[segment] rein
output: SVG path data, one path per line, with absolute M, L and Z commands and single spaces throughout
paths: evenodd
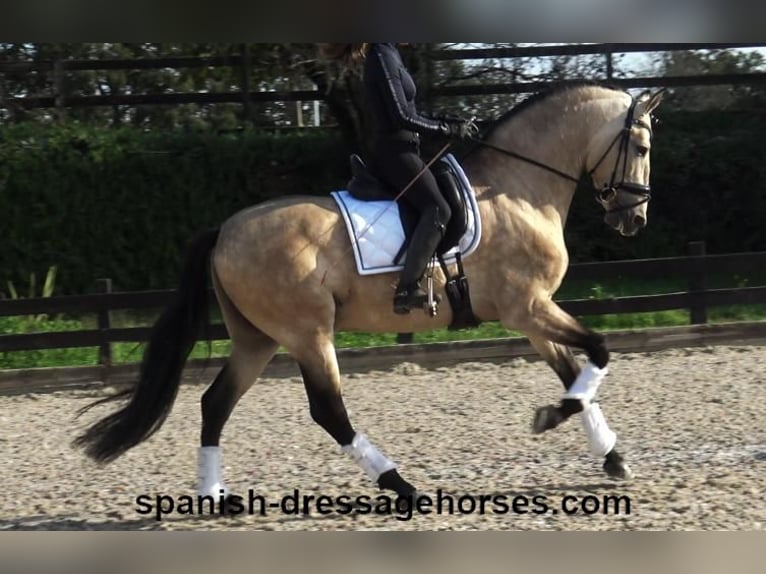
M 470 140 L 480 145 L 531 164 L 548 171 L 563 178 L 578 184 L 580 180 L 562 171 L 536 160 L 513 151 L 491 144 L 487 141 L 472 137 L 469 137 Z
M 633 208 L 647 202 L 651 199 L 651 190 L 650 186 L 625 181 L 628 159 L 628 148 L 630 141 L 630 133 L 632 126 L 636 125 L 649 130 L 651 135 L 651 127 L 634 118 L 635 107 L 637 102 L 634 98 L 627 113 L 623 128 L 617 134 L 595 165 L 587 173 L 591 178 L 596 170 L 606 158 L 613 147 L 619 142 L 619 151 L 612 174 L 610 182 L 595 193 L 596 201 L 605 207 L 605 203 L 615 196 L 619 189 L 639 197 L 638 201 L 629 205 L 621 205 L 606 212 L 613 213 Z M 477 144 L 533 165 L 579 185 L 580 179 L 537 160 L 505 148 L 500 147 L 478 138 L 470 137 L 469 139 Z M 615 183 L 621 160 L 622 162 L 622 177 L 620 183 Z

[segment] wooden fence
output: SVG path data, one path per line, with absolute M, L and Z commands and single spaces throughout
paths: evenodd
M 91 60 L 61 59 L 42 61 L 0 61 L 0 74 L 7 73 L 13 74 L 33 72 L 51 74 L 52 94 L 29 94 L 22 97 L 6 97 L 0 100 L 0 107 L 15 107 L 24 109 L 77 107 L 238 103 L 246 107 L 256 102 L 270 102 L 323 101 L 323 94 L 318 90 L 276 91 L 252 90 L 248 80 L 248 71 L 251 65 L 251 57 L 247 45 L 241 45 L 241 54 L 229 56 L 201 57 L 167 57 L 132 59 L 109 59 Z M 586 79 L 602 80 L 626 88 L 636 88 L 717 85 L 753 85 L 766 84 L 766 73 L 759 72 L 673 76 L 618 76 L 614 74 L 613 58 L 615 54 L 766 47 L 766 44 L 742 43 L 599 43 L 595 44 L 572 44 L 476 49 L 441 49 L 430 51 L 429 58 L 433 61 L 492 59 L 590 55 L 602 55 L 605 60 L 603 76 Z M 171 69 L 198 68 L 203 67 L 232 67 L 240 70 L 240 90 L 215 92 L 117 94 L 89 95 L 67 93 L 65 79 L 67 74 L 85 71 Z M 550 81 L 529 81 L 495 84 L 466 84 L 428 87 L 430 96 L 461 96 L 536 92 L 550 86 Z
M 685 291 L 672 293 L 596 299 L 564 300 L 559 302 L 564 309 L 576 316 L 634 313 L 679 309 L 688 309 L 692 324 L 705 324 L 709 307 L 728 305 L 766 303 L 766 285 L 709 289 L 706 285 L 711 276 L 733 277 L 737 274 L 766 269 L 766 252 L 706 255 L 703 242 L 695 242 L 690 245 L 690 255 L 681 257 L 574 264 L 570 266 L 566 281 L 584 280 L 596 282 L 621 278 L 642 279 L 684 277 L 688 286 Z M 110 280 L 100 280 L 100 294 L 7 300 L 0 300 L 0 316 L 51 314 L 97 314 L 97 329 L 75 331 L 0 335 L 0 352 L 27 350 L 81 347 L 99 347 L 99 364 L 105 368 L 111 365 L 111 344 L 118 342 L 145 342 L 150 332 L 150 327 L 115 328 L 111 324 L 109 312 L 119 310 L 144 310 L 164 307 L 172 298 L 174 290 L 164 290 L 133 292 L 111 292 Z M 214 324 L 208 336 L 200 340 L 223 340 L 229 338 L 223 324 Z

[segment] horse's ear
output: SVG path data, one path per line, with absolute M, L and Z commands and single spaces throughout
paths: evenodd
M 659 106 L 666 91 L 666 88 L 662 88 L 653 94 L 648 90 L 641 93 L 638 97 L 637 111 L 639 115 L 649 114 Z

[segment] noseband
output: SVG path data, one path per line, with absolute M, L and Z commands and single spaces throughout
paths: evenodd
M 606 193 L 613 197 L 619 189 L 639 197 L 635 203 L 627 205 L 621 205 L 613 209 L 608 209 L 606 213 L 614 213 L 633 208 L 647 202 L 651 199 L 651 186 L 625 181 L 627 167 L 631 128 L 635 125 L 648 130 L 651 138 L 652 131 L 650 126 L 634 118 L 636 100 L 632 99 L 623 127 L 615 137 L 602 155 L 600 159 L 588 173 L 590 179 L 615 145 L 619 145 L 619 151 L 609 184 L 604 185 L 602 189 L 596 192 L 596 199 L 603 207 L 608 200 L 602 199 Z M 471 137 L 470 139 L 478 144 L 534 165 L 568 180 L 579 184 L 580 180 L 564 172 L 531 158 L 489 143 L 483 140 Z M 620 181 L 616 183 L 619 171 L 620 163 L 622 163 L 622 175 Z

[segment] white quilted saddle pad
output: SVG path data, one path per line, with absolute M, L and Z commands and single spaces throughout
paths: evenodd
M 399 208 L 395 201 L 362 201 L 353 197 L 346 191 L 334 191 L 330 193 L 337 203 L 344 220 L 351 239 L 356 263 L 359 274 L 368 275 L 399 271 L 404 266 L 395 264 L 394 260 L 404 241 L 405 237 L 399 214 Z M 464 259 L 477 248 L 481 238 L 481 223 L 475 195 L 463 170 L 451 153 L 440 159 L 452 166 L 457 176 L 468 210 L 468 221 L 466 231 L 456 247 L 446 253 L 444 259 L 447 264 L 454 263 L 458 249 Z

